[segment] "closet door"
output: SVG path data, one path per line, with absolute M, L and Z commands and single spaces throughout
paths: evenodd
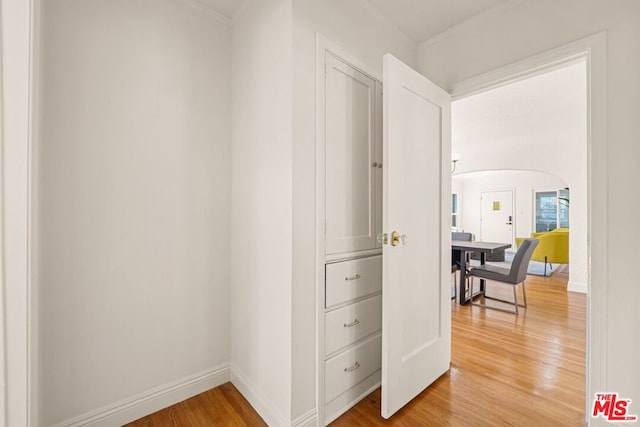
M 381 96 L 375 80 L 330 54 L 327 54 L 325 72 L 325 163 L 326 254 L 337 254 L 378 248 L 377 239 L 379 215 L 376 215 L 376 180 L 379 175 L 376 138 L 380 138 L 377 132 L 376 108 L 380 108 L 376 97 Z

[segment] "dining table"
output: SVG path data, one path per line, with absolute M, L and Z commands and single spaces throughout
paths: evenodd
M 452 240 L 452 250 L 460 252 L 460 276 L 458 296 L 460 305 L 468 304 L 472 299 L 474 295 L 467 296 L 466 288 L 467 258 L 467 253 L 476 252 L 480 252 L 480 262 L 482 266 L 486 263 L 486 254 L 493 254 L 511 248 L 511 244 L 507 243 L 476 241 L 470 241 Z M 480 289 L 479 294 L 484 292 L 485 280 L 481 278 L 480 283 Z

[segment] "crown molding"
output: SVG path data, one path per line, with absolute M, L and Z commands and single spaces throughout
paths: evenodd
M 485 19 L 489 16 L 499 13 L 514 7 L 523 2 L 523 0 L 508 0 L 507 2 L 499 4 L 482 12 L 472 16 L 425 40 L 418 42 L 418 49 L 422 50 L 454 35 L 468 26 L 477 21 Z
M 194 8 L 209 15 L 215 19 L 219 22 L 227 25 L 231 25 L 232 18 L 225 15 L 220 12 L 214 8 L 209 4 L 201 0 L 175 0 L 185 4 L 189 5 Z

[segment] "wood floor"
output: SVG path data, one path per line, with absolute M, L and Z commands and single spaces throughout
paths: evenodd
M 331 426 L 505 426 L 581 426 L 585 425 L 585 375 L 586 295 L 566 292 L 567 273 L 561 270 L 550 277 L 529 276 L 527 283 L 528 308 L 515 315 L 473 306 L 460 306 L 452 301 L 452 359 L 451 370 L 389 420 L 380 417 L 380 388 L 334 422 Z M 180 426 L 258 426 L 266 425 L 230 383 L 212 390 L 130 424 L 131 427 Z M 511 296 L 509 287 L 494 285 L 487 289 L 493 296 L 506 290 L 505 297 Z
M 150 415 L 127 425 L 131 427 L 167 427 L 171 426 L 182 427 L 237 426 L 266 426 L 263 420 L 231 383 L 227 383 L 206 392 Z

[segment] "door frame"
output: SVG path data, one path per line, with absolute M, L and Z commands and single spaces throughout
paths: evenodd
M 608 217 L 606 204 L 597 202 L 606 199 L 608 183 L 607 147 L 606 142 L 607 114 L 607 33 L 603 31 L 474 77 L 452 84 L 451 91 L 453 101 L 539 75 L 581 61 L 586 61 L 587 75 L 587 229 L 588 236 L 587 243 L 588 270 L 587 287 L 587 321 L 585 413 L 588 421 L 590 406 L 594 393 L 607 390 L 607 331 L 608 251 Z
M 0 0 L 0 40 L 2 56 L 0 61 L 0 168 L 2 187 L 0 194 L 0 257 L 0 364 L 0 426 L 21 425 L 27 426 L 38 425 L 38 407 L 37 370 L 38 366 L 36 288 L 32 281 L 34 250 L 32 229 L 33 225 L 32 208 L 35 174 L 33 167 L 33 136 L 37 131 L 34 103 L 34 94 L 37 90 L 37 72 L 36 55 L 39 39 L 38 14 L 40 10 L 40 0 Z

